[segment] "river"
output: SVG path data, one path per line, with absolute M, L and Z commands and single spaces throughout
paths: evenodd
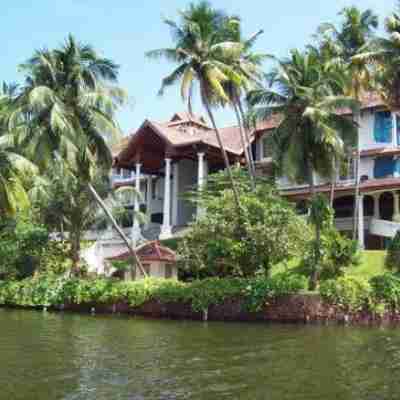
M 311 400 L 373 400 L 400 399 L 400 329 L 330 326 L 281 325 L 150 320 L 110 316 L 93 316 L 5 310 L 0 309 L 0 400 L 95 400 L 188 399 Z

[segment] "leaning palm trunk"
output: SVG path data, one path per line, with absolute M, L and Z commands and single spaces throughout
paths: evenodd
M 251 144 L 248 124 L 245 123 L 246 117 L 245 118 L 245 113 L 242 105 L 242 101 L 238 95 L 236 101 L 239 108 L 240 113 L 242 122 L 243 122 L 245 135 L 246 143 L 246 148 L 248 152 L 251 167 L 253 174 L 254 178 L 256 176 L 255 163 L 255 162 L 251 148 Z
M 333 210 L 334 203 L 335 191 L 336 184 L 337 170 L 337 164 L 336 159 L 335 157 L 332 161 L 332 172 L 331 179 L 330 198 L 330 205 Z
M 357 125 L 357 144 L 356 148 L 355 169 L 355 190 L 354 205 L 353 228 L 353 240 L 357 239 L 358 235 L 357 233 L 358 223 L 358 212 L 360 204 L 360 146 L 360 135 L 359 128 L 360 114 L 358 111 L 354 116 L 355 121 Z
M 245 138 L 243 123 L 242 119 L 241 119 L 237 104 L 235 103 L 234 102 L 233 106 L 238 124 L 239 125 L 240 135 L 242 146 L 244 150 L 245 160 L 246 158 L 246 163 L 250 179 L 252 189 L 254 190 L 255 188 L 255 179 L 249 153 L 247 144 Z
M 233 194 L 236 206 L 239 213 L 241 209 L 240 203 L 239 196 L 233 177 L 232 172 L 227 154 L 225 149 L 223 145 L 219 130 L 216 125 L 216 123 L 208 101 L 203 101 L 205 107 L 215 132 L 224 162 L 228 177 L 230 181 Z
M 319 278 L 319 274 L 320 252 L 320 243 L 321 237 L 320 224 L 315 220 L 315 235 L 314 258 L 314 264 L 311 275 L 309 289 L 311 290 L 315 290 L 317 286 Z M 314 181 L 313 170 L 309 162 L 308 173 L 310 189 L 310 193 L 312 200 L 315 195 L 315 186 Z
M 131 279 L 134 275 L 134 268 L 136 264 L 138 266 L 143 276 L 147 277 L 147 274 L 142 265 L 136 253 L 128 239 L 122 230 L 119 226 L 104 202 L 100 197 L 96 191 L 91 184 L 88 184 L 89 189 L 96 201 L 100 206 L 103 210 L 113 226 L 116 230 L 123 241 L 127 247 L 134 261 L 132 268 L 131 275 Z

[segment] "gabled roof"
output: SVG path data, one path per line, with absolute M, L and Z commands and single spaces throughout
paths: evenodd
M 174 114 L 170 120 L 166 122 L 162 122 L 146 120 L 138 130 L 123 141 L 118 147 L 118 159 L 123 159 L 127 152 L 133 153 L 140 137 L 146 133 L 146 129 L 150 128 L 165 144 L 171 147 L 176 148 L 192 145 L 204 145 L 219 149 L 219 146 L 215 131 L 208 125 L 203 117 L 185 112 L 179 112 Z M 243 155 L 243 148 L 238 125 L 219 129 L 223 145 L 228 153 L 235 157 Z M 281 114 L 273 114 L 267 119 L 258 123 L 256 127 L 252 131 L 250 140 L 253 141 L 256 137 L 261 135 L 278 127 L 282 120 Z M 361 110 L 365 110 L 380 107 L 384 107 L 384 103 L 379 95 L 375 93 L 366 93 L 362 100 Z M 349 114 L 352 112 L 347 109 L 337 111 L 342 114 Z M 113 155 L 117 156 L 114 152 Z
M 151 241 L 138 246 L 135 250 L 140 260 L 145 262 L 154 261 L 161 261 L 175 263 L 177 260 L 176 253 L 172 250 L 167 247 L 161 245 L 159 241 Z M 109 261 L 124 260 L 128 259 L 132 256 L 129 251 L 124 250 L 118 254 L 107 258 Z

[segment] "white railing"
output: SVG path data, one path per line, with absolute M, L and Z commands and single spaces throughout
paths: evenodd
M 339 231 L 352 231 L 353 229 L 353 219 L 354 218 L 351 217 L 347 218 L 335 218 L 334 222 L 336 227 Z M 364 217 L 364 229 L 368 230 L 370 226 L 372 218 L 373 217 Z
M 391 221 L 383 220 L 374 218 L 371 220 L 370 229 L 370 233 L 375 235 L 380 236 L 391 238 L 395 236 L 397 232 L 400 228 L 400 223 Z

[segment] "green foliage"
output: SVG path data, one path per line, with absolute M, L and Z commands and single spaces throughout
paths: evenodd
M 47 277 L 38 277 L 17 282 L 6 281 L 0 282 L 0 304 L 18 306 L 54 306 L 64 304 L 88 304 L 97 303 L 112 304 L 118 302 L 125 302 L 134 307 L 139 306 L 150 300 L 156 300 L 162 303 L 175 302 L 190 304 L 194 311 L 202 311 L 212 305 L 221 304 L 224 300 L 242 298 L 247 309 L 254 311 L 261 309 L 271 298 L 296 293 L 303 289 L 306 283 L 303 277 L 295 276 L 282 276 L 267 279 L 263 278 L 243 279 L 233 278 L 227 279 L 211 278 L 190 283 L 185 283 L 173 280 L 166 280 L 148 279 L 130 282 L 125 282 L 101 279 L 87 280 Z
M 4 222 L 0 230 L 0 274 L 3 278 L 12 279 L 22 279 L 31 275 L 39 269 L 49 241 L 49 237 L 47 229 L 42 225 L 34 224 L 31 220 L 31 215 L 19 215 L 17 219 L 10 219 Z
M 337 306 L 348 312 L 354 312 L 361 311 L 368 308 L 372 302 L 372 288 L 368 281 L 362 278 L 358 278 L 349 276 L 339 277 L 337 280 L 329 280 L 321 283 L 319 290 L 321 296 L 326 302 Z
M 341 234 L 333 227 L 328 230 L 324 231 L 321 235 L 319 243 L 319 249 L 320 255 L 318 265 L 315 264 L 315 239 L 309 242 L 300 265 L 302 272 L 310 277 L 315 267 L 317 268 L 319 279 L 324 280 L 333 279 L 344 275 L 346 269 L 360 264 L 361 260 L 361 256 L 357 241 L 352 240 Z
M 391 308 L 399 309 L 400 305 L 400 277 L 396 275 L 390 273 L 386 273 L 386 274 L 374 277 L 370 281 L 371 285 L 373 289 L 375 298 L 377 302 L 383 303 Z
M 289 260 L 302 252 L 307 235 L 308 229 L 304 219 L 296 215 L 292 206 L 282 198 L 278 194 L 272 187 L 266 184 L 258 184 L 255 191 L 250 191 L 246 186 L 250 182 L 239 175 L 235 175 L 236 187 L 240 194 L 241 204 L 241 213 L 237 212 L 236 205 L 231 191 L 223 189 L 219 191 L 213 186 L 205 189 L 199 204 L 205 211 L 204 215 L 191 225 L 191 228 L 179 244 L 180 267 L 191 275 L 197 277 L 217 276 L 222 277 L 232 276 L 243 277 L 253 276 L 257 273 L 267 274 L 271 267 L 280 262 Z M 222 186 L 225 182 L 221 175 L 215 178 Z
M 316 226 L 321 230 L 329 229 L 333 227 L 334 214 L 334 210 L 330 206 L 328 202 L 326 197 L 322 194 L 317 194 L 310 200 L 310 216 L 309 218 L 311 223 Z
M 385 261 L 385 265 L 388 269 L 396 272 L 400 272 L 400 231 L 398 231 L 388 247 L 387 254 Z

